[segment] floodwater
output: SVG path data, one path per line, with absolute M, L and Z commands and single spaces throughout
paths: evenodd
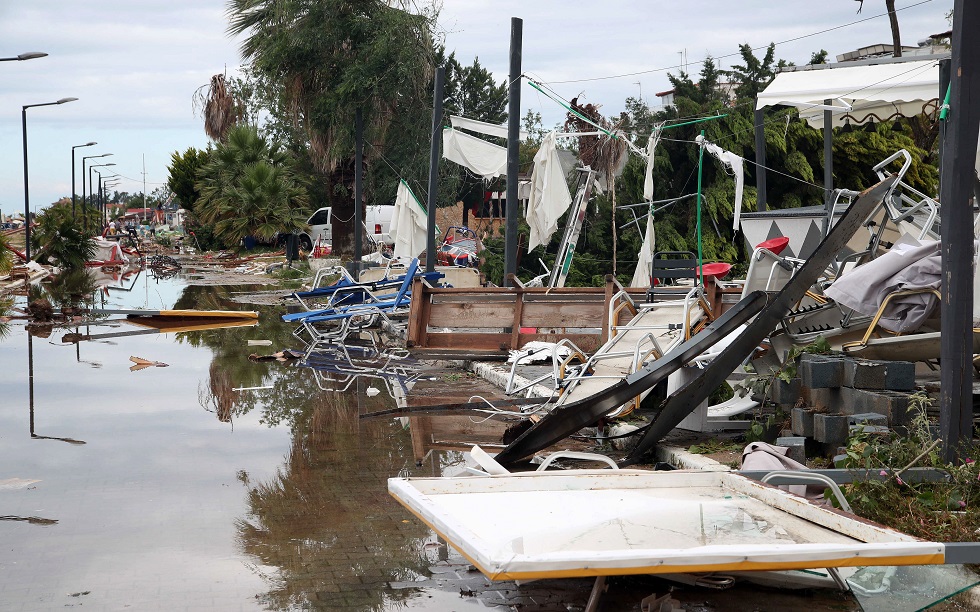
M 288 363 L 248 361 L 249 352 L 272 352 L 298 344 L 271 309 L 264 308 L 259 326 L 183 333 L 154 334 L 62 344 L 65 329 L 54 329 L 47 338 L 28 335 L 22 322 L 10 322 L 0 343 L 0 603 L 2 610 L 45 610 L 75 606 L 98 610 L 257 609 L 321 609 L 378 610 L 411 607 L 413 598 L 433 599 L 413 589 L 391 589 L 387 583 L 428 577 L 430 533 L 386 494 L 386 477 L 416 472 L 409 434 L 395 421 L 358 422 L 357 413 L 391 406 L 387 392 L 368 398 L 366 380 L 345 393 L 321 392 L 310 370 Z M 131 286 L 103 293 L 106 308 L 248 308 L 225 300 L 237 287 L 186 287 L 178 280 L 156 282 L 142 277 Z M 120 324 L 81 327 L 77 333 L 97 335 L 139 328 Z M 170 364 L 130 372 L 130 355 Z M 246 346 L 249 339 L 272 339 L 272 346 Z M 442 459 L 432 459 L 421 473 L 432 474 Z M 238 392 L 236 387 L 272 387 Z
M 388 476 L 457 474 L 463 455 L 452 451 L 427 452 L 420 466 L 410 433 L 396 420 L 359 420 L 357 415 L 395 405 L 382 380 L 359 379 L 343 392 L 323 391 L 312 370 L 290 363 L 249 361 L 247 355 L 300 347 L 277 308 L 262 307 L 258 326 L 61 342 L 67 331 L 90 336 L 138 329 L 122 322 L 27 333 L 22 320 L 7 323 L 0 335 L 0 610 L 49 610 L 77 607 L 86 610 L 474 610 L 479 609 L 582 610 L 592 582 L 573 580 L 530 584 L 490 583 L 387 494 Z M 144 275 L 99 293 L 98 306 L 106 308 L 249 309 L 229 300 L 244 288 L 186 286 L 180 279 L 154 280 Z M 668 588 L 654 579 L 624 579 L 608 593 L 606 610 L 639 610 L 639 598 Z M 742 596 L 732 592 L 712 605 L 694 591 L 688 610 L 744 610 Z M 755 609 L 797 610 L 798 598 L 768 592 Z M 851 609 L 846 601 L 834 595 L 827 600 L 807 600 L 812 609 Z M 436 379 L 418 384 L 443 389 L 455 375 L 429 372 Z M 131 371 L 131 356 L 168 364 Z M 248 346 L 248 340 L 271 340 L 270 346 Z

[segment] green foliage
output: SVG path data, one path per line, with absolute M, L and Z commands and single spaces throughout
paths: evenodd
M 276 145 L 271 145 L 251 126 L 236 126 L 229 130 L 226 141 L 217 144 L 206 164 L 199 169 L 197 187 L 200 193 L 196 214 L 203 223 L 213 225 L 215 236 L 226 244 L 237 244 L 247 236 L 253 236 L 262 240 L 272 240 L 278 233 L 297 231 L 304 228 L 308 211 L 308 198 L 303 180 L 294 173 L 292 157 Z
M 692 445 L 688 450 L 692 454 L 713 454 L 723 452 L 738 452 L 742 450 L 742 444 L 723 440 L 712 439 Z
M 208 162 L 210 150 L 199 150 L 191 146 L 182 154 L 176 152 L 172 153 L 167 184 L 181 206 L 188 210 L 193 211 L 199 197 L 199 192 L 196 186 L 198 171 Z
M 312 167 L 319 175 L 316 182 L 324 183 L 325 204 L 332 206 L 334 218 L 333 239 L 334 252 L 348 254 L 352 249 L 354 228 L 353 171 L 355 114 L 360 111 L 364 117 L 367 163 L 384 158 L 389 162 L 377 165 L 381 169 L 390 164 L 403 175 L 416 176 L 428 147 L 420 147 L 428 130 L 430 83 L 434 58 L 431 30 L 435 15 L 427 12 L 413 13 L 379 0 L 352 2 L 344 0 L 301 0 L 285 3 L 274 0 L 233 0 L 229 1 L 230 35 L 245 35 L 241 53 L 268 87 L 265 92 L 276 99 L 273 108 L 287 111 L 293 124 L 303 130 Z M 371 184 L 389 184 L 388 191 L 375 193 L 375 201 L 383 201 L 394 191 L 396 180 L 380 182 L 370 177 Z
M 906 436 L 891 432 L 887 434 L 871 434 L 860 428 L 849 440 L 843 467 L 853 469 L 866 469 L 878 472 L 882 479 L 858 480 L 842 488 L 856 514 L 915 536 L 935 541 L 974 541 L 980 527 L 980 465 L 970 457 L 957 464 L 945 464 L 941 457 L 940 446 L 934 445 L 927 410 L 932 401 L 924 393 L 913 395 L 909 410 L 911 421 Z M 933 483 L 912 483 L 902 479 L 903 470 L 910 467 L 928 467 L 945 470 L 949 475 L 948 481 Z
M 9 272 L 13 265 L 13 253 L 7 248 L 9 244 L 7 237 L 0 233 L 0 274 L 5 274 Z
M 96 250 L 87 233 L 83 231 L 82 218 L 72 219 L 70 203 L 57 203 L 45 209 L 36 217 L 37 227 L 33 234 L 34 239 L 40 247 L 38 260 L 55 264 L 64 269 L 79 269 L 84 267 L 85 262 L 93 258 Z M 98 212 L 90 210 L 89 214 L 90 228 L 97 228 L 101 227 L 98 217 Z

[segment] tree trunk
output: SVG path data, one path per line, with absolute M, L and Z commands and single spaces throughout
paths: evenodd
M 612 249 L 612 273 L 614 277 L 617 273 L 617 217 L 616 213 L 617 209 L 616 203 L 615 182 L 615 178 L 612 164 L 607 164 L 606 172 L 607 180 L 607 186 L 610 191 L 611 197 Z
M 895 0 L 886 0 L 886 7 L 888 12 L 892 36 L 893 52 L 893 57 L 902 57 L 902 49 L 898 19 L 895 7 Z
M 354 256 L 354 230 L 363 226 L 363 219 L 356 223 L 354 216 L 353 159 L 345 159 L 340 162 L 334 170 L 327 175 L 328 185 L 328 197 L 331 208 L 332 243 L 332 254 L 336 256 Z

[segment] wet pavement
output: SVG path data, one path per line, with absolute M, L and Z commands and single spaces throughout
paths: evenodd
M 358 414 L 393 407 L 393 400 L 377 379 L 358 380 L 344 392 L 323 391 L 310 370 L 292 362 L 253 362 L 247 355 L 301 347 L 278 317 L 282 309 L 263 305 L 258 326 L 61 343 L 64 333 L 100 334 L 132 329 L 123 323 L 27 333 L 22 320 L 8 323 L 0 340 L 0 610 L 80 609 L 91 610 L 468 610 L 472 609 L 583 610 L 592 581 L 586 580 L 491 584 L 388 495 L 386 479 L 393 476 L 459 473 L 463 454 L 440 447 L 415 458 L 426 447 L 396 420 L 358 420 Z M 188 286 L 179 279 L 155 281 L 143 275 L 128 285 L 101 292 L 98 306 L 109 308 L 187 308 L 228 310 L 253 308 L 231 300 L 247 288 L 228 286 Z M 811 609 L 855 609 L 852 601 L 830 592 L 806 598 L 743 587 L 711 603 L 698 589 L 677 592 L 690 610 L 791 610 L 804 601 Z M 651 578 L 612 579 L 605 610 L 638 610 L 641 597 L 670 589 L 666 582 Z M 461 375 L 431 368 L 416 388 L 444 390 Z M 170 365 L 130 372 L 131 355 Z M 248 346 L 248 340 L 272 340 L 269 346 Z

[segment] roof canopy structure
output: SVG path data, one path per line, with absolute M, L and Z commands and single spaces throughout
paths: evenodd
M 757 109 L 769 106 L 786 105 L 798 107 L 801 115 L 813 128 L 823 128 L 825 110 L 833 111 L 833 127 L 839 127 L 849 123 L 860 124 L 870 120 L 885 121 L 897 115 L 912 116 L 935 109 L 939 106 L 939 61 L 935 59 L 858 65 L 844 63 L 780 72 L 765 90 L 758 94 Z

